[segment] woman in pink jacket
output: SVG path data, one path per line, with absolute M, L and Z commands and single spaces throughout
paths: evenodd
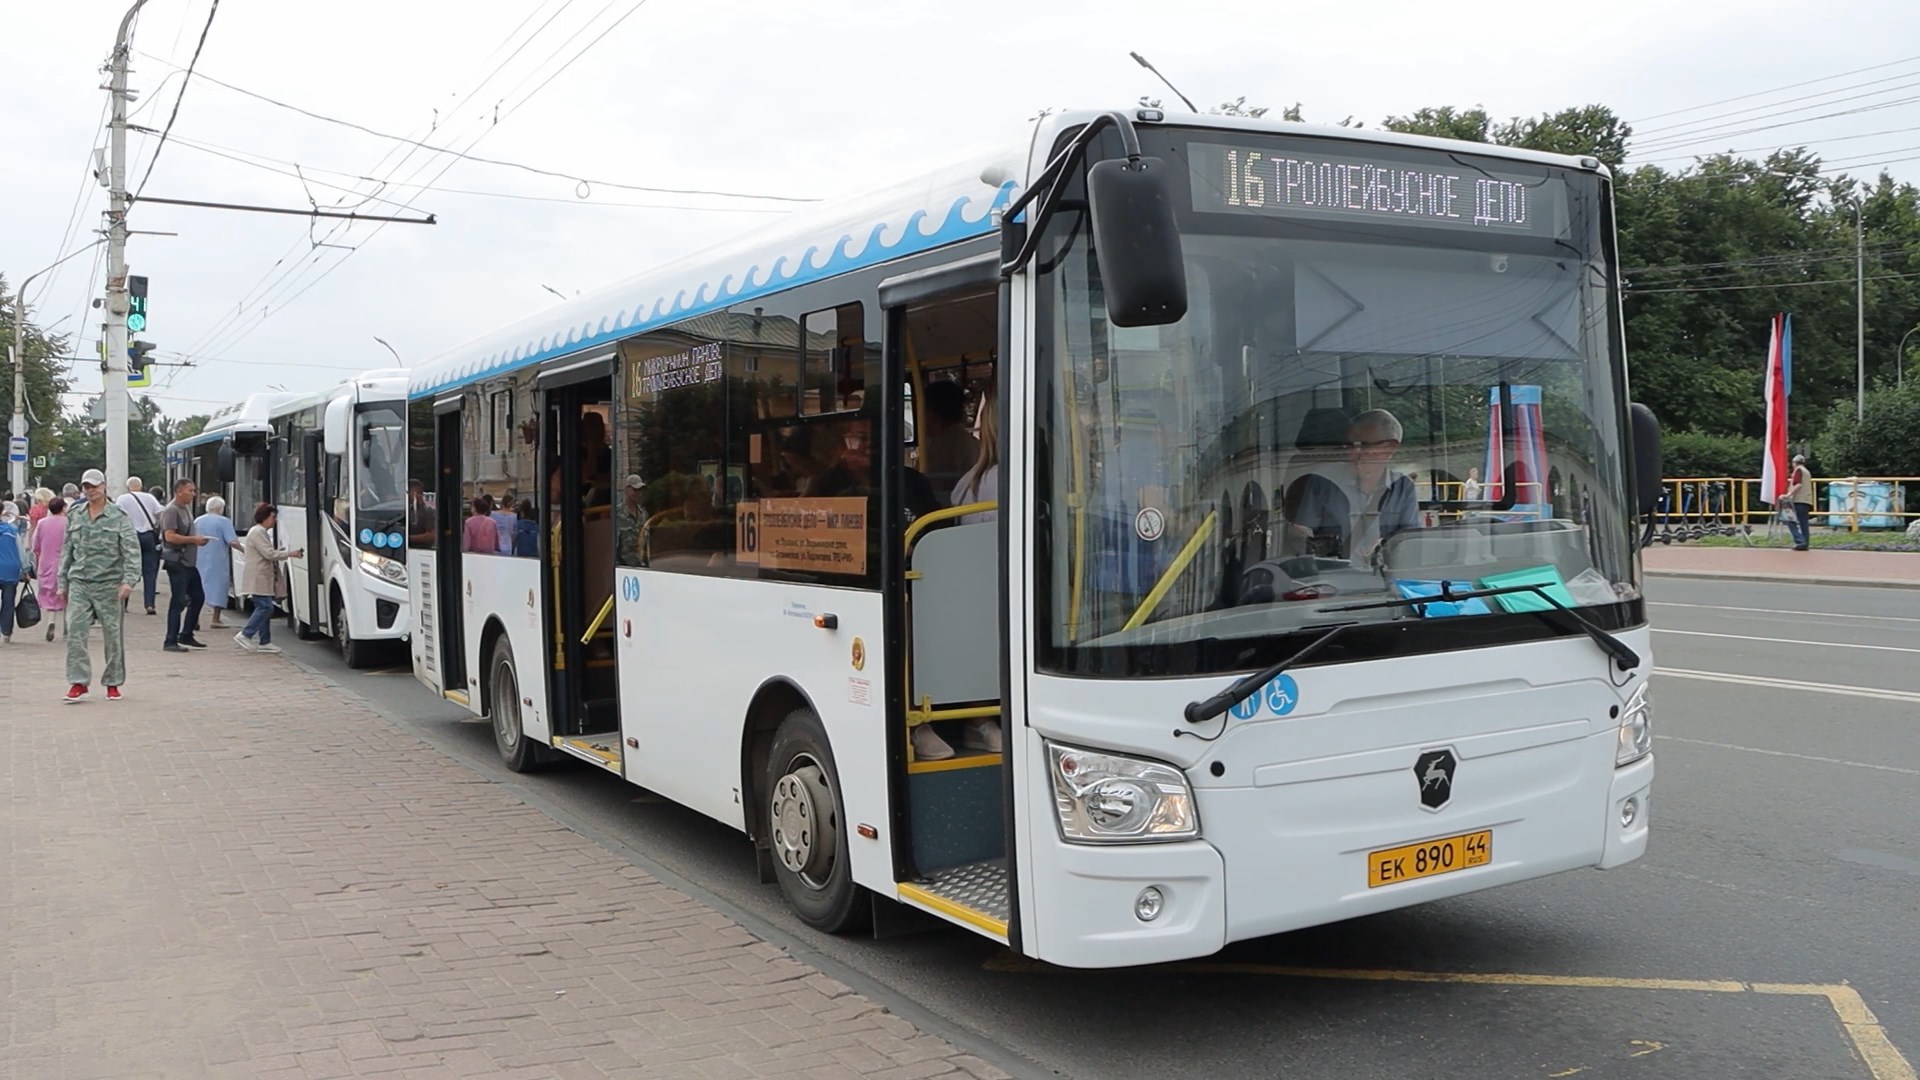
M 56 496 L 48 502 L 46 515 L 33 527 L 29 542 L 29 554 L 34 564 L 36 596 L 47 623 L 46 640 L 53 641 L 61 621 L 58 614 L 66 609 L 66 603 L 59 590 L 58 576 L 66 524 L 66 499 Z

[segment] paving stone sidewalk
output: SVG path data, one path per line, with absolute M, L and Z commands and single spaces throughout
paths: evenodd
M 140 618 L 130 618 L 127 700 L 60 704 L 63 647 L 23 631 L 0 651 L 0 897 L 0 969 L 5 975 L 0 1077 L 22 1080 L 106 1077 L 760 1077 L 1000 1077 L 1008 1075 L 900 1018 L 516 799 L 282 657 L 241 654 L 224 636 L 203 654 L 166 654 Z
M 1770 548 L 1673 546 L 1655 544 L 1644 550 L 1643 561 L 1647 572 L 1680 576 L 1717 577 L 1796 583 L 1920 587 L 1920 554 L 1905 552 L 1884 552 L 1820 549 L 1804 552 Z

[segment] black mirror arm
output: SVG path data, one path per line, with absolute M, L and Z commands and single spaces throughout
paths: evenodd
M 1037 250 L 1045 222 L 1051 217 L 1065 190 L 1059 179 L 1070 166 L 1081 157 L 1092 138 L 1110 126 L 1118 128 L 1129 162 L 1136 162 L 1142 157 L 1137 132 L 1128 118 L 1117 110 L 1098 115 L 1086 124 L 1062 150 L 1045 166 L 1025 191 L 1002 211 L 1002 221 L 1010 228 L 1020 213 L 1044 190 L 1045 196 L 1027 224 L 1023 240 L 1017 251 L 1000 266 L 1001 277 L 1006 278 L 1017 272 L 1031 260 Z

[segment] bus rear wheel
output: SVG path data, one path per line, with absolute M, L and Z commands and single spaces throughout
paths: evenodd
M 533 772 L 548 760 L 539 746 L 525 735 L 522 724 L 521 697 L 510 644 L 503 635 L 494 645 L 489 666 L 489 708 L 496 747 L 503 761 L 510 770 L 518 773 Z
M 841 933 L 863 925 L 869 913 L 863 890 L 852 881 L 840 785 L 826 733 L 812 710 L 800 709 L 789 714 L 777 729 L 771 748 L 765 788 L 768 812 L 765 832 L 772 850 L 775 877 L 787 901 L 806 924 L 827 933 Z

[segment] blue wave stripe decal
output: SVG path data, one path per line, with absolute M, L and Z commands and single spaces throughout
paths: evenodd
M 848 232 L 826 247 L 812 243 L 797 259 L 791 254 L 767 255 L 743 271 L 736 268 L 709 268 L 719 279 L 700 282 L 692 289 L 676 288 L 670 301 L 665 294 L 651 301 L 629 299 L 618 301 L 614 316 L 596 313 L 559 332 L 550 327 L 538 337 L 473 361 L 435 364 L 420 372 L 408 391 L 411 398 L 431 396 L 522 367 L 595 347 L 776 292 L 825 279 L 986 234 L 992 229 L 992 212 L 1008 204 L 1016 186 L 1010 182 L 1002 185 L 984 205 L 978 196 L 961 196 L 952 202 L 935 231 L 922 232 L 930 213 L 916 208 L 901 227 L 886 221 L 872 226 L 855 256 L 847 253 L 855 244 L 855 233 Z M 898 235 L 889 243 L 885 235 L 898 228 Z

